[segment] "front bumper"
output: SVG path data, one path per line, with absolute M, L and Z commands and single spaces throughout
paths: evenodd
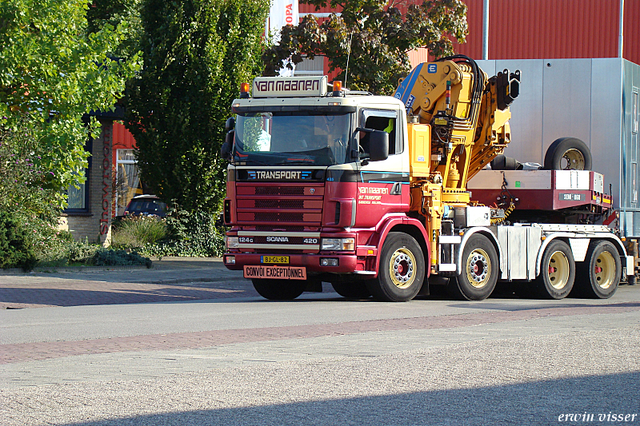
M 289 258 L 289 262 L 285 264 L 277 264 L 280 266 L 290 266 L 305 267 L 308 273 L 334 273 L 338 274 L 359 273 L 364 273 L 366 270 L 366 261 L 364 257 L 359 257 L 353 253 L 349 254 L 339 253 L 324 253 L 322 254 L 286 254 Z M 263 259 L 270 254 L 260 253 L 240 253 L 228 252 L 223 256 L 223 260 L 226 267 L 231 270 L 243 270 L 244 265 L 275 265 L 272 263 L 264 263 Z M 323 259 L 337 259 L 337 266 L 325 266 L 321 264 Z M 273 256 L 283 256 L 274 252 Z M 233 263 L 229 260 L 234 259 Z

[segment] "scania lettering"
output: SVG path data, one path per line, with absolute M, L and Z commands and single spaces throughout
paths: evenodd
M 612 203 L 603 175 L 589 169 L 579 157 L 586 154 L 584 143 L 569 135 L 551 144 L 549 155 L 565 166 L 519 170 L 503 153 L 511 142 L 510 107 L 519 95 L 520 72 L 505 70 L 490 78 L 472 59 L 458 55 L 419 65 L 401 81 L 394 96 L 376 96 L 327 84 L 327 77 L 255 78 L 251 97 L 247 83 L 231 106 L 234 116 L 227 121 L 227 135 L 220 154 L 229 161 L 223 219 L 229 227 L 224 263 L 231 270 L 241 270 L 263 297 L 277 300 L 294 299 L 305 291 L 322 291 L 322 282 L 330 283 L 336 292 L 347 298 L 373 298 L 383 301 L 409 301 L 419 293 L 428 295 L 432 286 L 443 285 L 458 299 L 481 300 L 490 296 L 499 281 L 525 293 L 559 300 L 572 293 L 601 299 L 612 296 L 620 283 L 633 275 L 633 261 L 616 229 L 608 226 Z
M 267 237 L 266 240 L 268 242 L 283 242 L 281 243 L 287 242 L 289 241 L 288 237 Z

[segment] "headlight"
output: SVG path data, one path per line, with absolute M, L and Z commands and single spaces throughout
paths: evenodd
M 231 248 L 238 248 L 239 246 L 239 242 L 238 237 L 234 237 L 233 236 L 229 237 L 226 237 L 226 245 L 228 249 Z
M 355 248 L 355 238 L 323 238 L 322 240 L 321 249 L 329 251 L 353 251 Z

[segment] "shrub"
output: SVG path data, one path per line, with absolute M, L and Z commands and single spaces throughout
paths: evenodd
M 50 186 L 54 173 L 40 165 L 41 156 L 46 154 L 34 131 L 34 123 L 27 116 L 14 128 L 0 126 L 0 211 L 4 211 L 9 216 L 5 216 L 5 226 L 7 217 L 12 219 L 12 236 L 22 241 L 18 245 L 17 240 L 13 239 L 11 261 L 6 251 L 3 256 L 3 264 L 16 266 L 18 261 L 23 267 L 33 266 L 33 258 L 40 260 L 50 258 L 52 253 L 62 252 L 68 236 L 61 233 L 57 228 L 60 212 L 60 200 L 62 195 Z M 16 250 L 24 250 L 23 255 L 17 255 Z
M 31 270 L 37 261 L 35 253 L 29 240 L 29 236 L 26 230 L 21 226 L 15 215 L 4 211 L 0 211 L 0 268 L 6 269 L 9 268 L 21 267 L 25 270 Z
M 115 266 L 138 265 L 145 265 L 149 269 L 152 265 L 152 261 L 148 258 L 142 256 L 135 252 L 129 253 L 124 250 L 112 250 L 103 248 L 99 248 L 96 252 L 93 258 L 93 264 L 96 266 Z
M 117 221 L 114 225 L 112 233 L 112 246 L 117 249 L 139 248 L 151 244 L 155 243 L 166 238 L 167 234 L 167 226 L 164 219 L 152 216 L 133 216 Z
M 205 212 L 189 212 L 182 210 L 172 210 L 166 218 L 168 237 L 163 241 L 143 247 L 141 251 L 144 255 L 165 256 L 199 256 L 206 257 L 221 256 L 224 251 L 224 235 L 216 226 L 216 216 Z
M 66 249 L 65 258 L 69 264 L 78 263 L 87 264 L 91 264 L 95 255 L 97 251 L 101 249 L 101 246 L 94 244 L 89 244 L 86 238 L 84 242 L 80 241 L 72 241 L 67 244 Z

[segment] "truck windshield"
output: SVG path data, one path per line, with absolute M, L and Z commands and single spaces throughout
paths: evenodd
M 350 114 L 328 114 L 319 115 L 263 112 L 263 113 L 238 114 L 235 135 L 235 144 L 234 161 L 239 162 L 244 162 L 248 164 L 292 164 L 315 165 L 331 165 L 344 163 L 348 152 L 350 129 Z

